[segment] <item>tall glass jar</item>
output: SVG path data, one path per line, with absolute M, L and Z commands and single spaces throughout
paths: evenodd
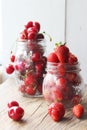
M 46 100 L 51 103 L 52 102 L 62 102 L 65 106 L 67 108 L 71 107 L 76 104 L 80 103 L 82 101 L 82 97 L 84 92 L 84 83 L 82 78 L 80 74 L 81 68 L 80 70 L 80 65 L 81 64 L 77 63 L 73 65 L 72 65 L 65 63 L 47 63 L 47 73 L 44 79 L 43 84 L 43 95 Z
M 19 87 L 19 91 L 24 95 L 22 96 L 35 97 L 41 97 L 42 95 L 42 84 L 45 73 L 46 75 L 45 67 L 46 69 L 46 64 L 47 60 L 45 55 L 45 51 L 46 47 L 45 40 L 41 39 L 37 40 L 29 40 L 17 41 L 16 57 L 15 62 L 15 71 L 16 77 L 18 81 Z

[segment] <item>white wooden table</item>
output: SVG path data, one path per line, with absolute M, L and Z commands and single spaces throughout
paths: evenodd
M 84 96 L 84 102 L 83 104 L 85 108 L 85 112 L 82 118 L 83 119 L 78 119 L 73 116 L 70 109 L 66 111 L 66 113 L 62 121 L 58 122 L 54 122 L 50 117 L 47 112 L 48 108 L 48 103 L 42 98 L 30 98 L 24 97 L 19 94 L 18 87 L 14 78 L 8 78 L 4 83 L 0 85 L 0 130 L 34 130 L 87 130 L 87 101 L 86 103 L 87 95 L 87 91 L 84 91 L 86 92 Z M 24 108 L 25 112 L 24 116 L 21 121 L 18 122 L 14 121 L 8 117 L 7 110 L 7 102 L 14 100 L 15 100 L 19 102 L 20 106 Z M 87 88 L 85 89 L 87 90 Z

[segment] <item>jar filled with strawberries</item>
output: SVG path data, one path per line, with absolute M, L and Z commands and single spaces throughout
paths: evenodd
M 14 63 L 10 66 L 13 66 L 14 70 L 10 73 L 9 74 L 13 73 L 13 71 L 15 71 L 17 82 L 18 80 L 19 90 L 24 96 L 33 97 L 38 97 L 42 96 L 42 84 L 44 76 L 46 73 L 46 69 L 45 71 L 47 60 L 47 59 L 45 55 L 46 46 L 46 42 L 45 38 L 44 33 L 40 33 L 40 27 L 41 27 L 39 22 L 37 22 L 29 21 L 24 27 L 23 31 L 19 34 L 19 37 L 16 42 L 16 51 L 15 56 L 13 53 L 10 58 L 12 63 Z M 9 68 L 8 66 L 7 70 Z
M 83 95 L 84 91 L 84 83 L 80 73 L 81 69 L 80 68 L 80 64 L 77 57 L 73 54 L 71 53 L 69 48 L 65 45 L 67 44 L 58 43 L 60 44 L 56 44 L 56 46 L 53 52 L 50 53 L 47 58 L 47 73 L 44 79 L 43 84 L 43 95 L 45 99 L 49 102 L 62 102 L 65 106 L 67 108 L 71 107 L 76 104 L 80 103 L 82 100 Z

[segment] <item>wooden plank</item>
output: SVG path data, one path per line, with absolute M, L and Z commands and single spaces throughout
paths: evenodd
M 72 114 L 71 109 L 66 110 L 66 113 L 63 119 L 59 122 L 54 122 L 47 113 L 48 108 L 49 104 L 42 98 L 29 98 L 21 96 L 19 92 L 18 91 L 18 87 L 14 78 L 10 78 L 2 84 L 0 86 L 0 120 L 0 130 L 18 130 L 16 129 L 25 130 L 87 130 L 87 100 L 86 102 L 87 97 L 87 91 L 84 92 L 86 92 L 84 95 L 84 102 L 83 104 L 85 108 L 85 112 L 83 117 L 80 119 L 75 118 Z M 7 112 L 8 108 L 7 107 L 7 103 L 13 100 L 17 100 L 22 107 L 24 108 L 25 112 L 24 116 L 22 120 L 18 122 L 11 120 L 8 116 Z M 85 89 L 87 90 L 87 88 Z

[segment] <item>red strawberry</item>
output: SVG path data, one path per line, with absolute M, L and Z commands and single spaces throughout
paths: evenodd
M 84 112 L 84 107 L 80 104 L 76 105 L 75 105 L 72 110 L 73 114 L 78 118 L 81 118 Z
M 67 72 L 66 75 L 66 79 L 71 82 L 73 82 L 75 79 L 77 75 L 75 72 Z
M 57 87 L 53 87 L 52 90 L 52 96 L 54 97 L 54 101 L 62 101 L 63 99 L 63 94 Z
M 62 78 L 58 78 L 57 82 L 56 80 L 56 85 L 60 87 L 60 88 L 64 90 L 65 87 L 66 89 L 67 81 L 65 78 L 61 77 Z
M 58 58 L 61 63 L 67 63 L 68 62 L 69 52 L 69 48 L 64 45 L 66 44 L 58 46 L 55 48 L 55 52 Z
M 77 62 L 78 60 L 76 56 L 74 54 L 70 53 L 69 54 L 68 63 L 71 64 L 73 64 Z
M 52 118 L 54 121 L 58 121 L 62 119 L 65 113 L 65 109 L 63 104 L 62 103 L 54 102 L 56 103 L 52 103 L 48 108 L 48 113 Z
M 58 63 L 58 75 L 60 76 L 64 76 L 66 72 L 66 67 L 64 63 Z
M 59 61 L 57 55 L 53 52 L 49 54 L 47 58 L 47 61 L 50 62 L 54 62 L 58 63 Z
M 72 99 L 72 103 L 75 105 L 76 105 L 81 102 L 82 98 L 81 100 L 81 95 L 74 95 Z

